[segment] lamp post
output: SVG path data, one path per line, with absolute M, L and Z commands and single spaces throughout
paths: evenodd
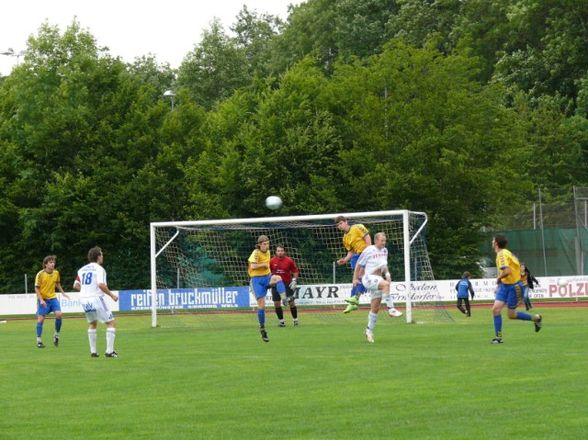
M 166 90 L 163 94 L 163 95 L 165 98 L 169 98 L 171 103 L 171 108 L 172 112 L 174 110 L 175 100 L 176 93 L 174 91 L 170 90 Z
M 12 57 L 16 57 L 16 66 L 18 66 L 19 65 L 20 57 L 24 55 L 25 54 L 25 50 L 19 51 L 20 52 L 15 52 L 13 48 L 8 48 L 8 49 L 0 51 L 0 55 L 8 56 Z M 4 74 L 0 73 L 0 77 Z M 13 66 L 12 64 L 11 69 Z
M 0 52 L 0 55 L 11 56 L 16 57 L 17 61 L 17 66 L 19 63 L 20 57 L 24 55 L 25 54 L 25 50 L 22 50 L 18 52 L 15 52 L 13 48 L 7 48 L 9 49 Z

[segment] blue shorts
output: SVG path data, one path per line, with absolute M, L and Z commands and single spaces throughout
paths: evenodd
M 350 260 L 350 264 L 352 271 L 354 271 L 358 260 L 360 255 L 361 254 L 353 254 Z M 355 288 L 357 292 L 361 293 L 365 293 L 367 292 L 367 288 L 360 282 Z
M 52 312 L 60 312 L 61 310 L 60 303 L 58 299 L 57 298 L 54 298 L 50 299 L 45 299 L 46 306 L 42 306 L 38 300 L 37 303 L 37 315 L 45 316 Z
M 355 270 L 355 267 L 359 258 L 360 254 L 353 254 L 350 260 L 350 265 L 352 270 Z
M 509 309 L 515 309 L 521 301 L 523 290 L 523 286 L 521 282 L 519 282 L 512 284 L 506 284 L 502 283 L 498 285 L 495 299 L 506 303 Z
M 252 291 L 256 298 L 259 299 L 266 296 L 268 288 L 270 287 L 270 283 L 272 276 L 271 274 L 261 276 L 255 276 L 251 278 L 250 285 Z

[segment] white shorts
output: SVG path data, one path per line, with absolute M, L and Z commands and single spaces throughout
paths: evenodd
M 107 323 L 113 321 L 114 317 L 103 297 L 89 297 L 80 299 L 81 304 L 87 319 L 88 323 L 99 321 L 102 323 Z
M 382 291 L 377 287 L 383 279 L 380 275 L 371 275 L 365 274 L 361 280 L 362 283 L 365 287 L 371 294 L 372 298 L 382 297 Z

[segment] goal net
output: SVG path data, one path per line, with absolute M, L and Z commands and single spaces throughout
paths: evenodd
M 225 311 L 248 310 L 255 308 L 255 299 L 249 291 L 249 277 L 247 271 L 247 262 L 260 234 L 270 237 L 270 250 L 274 256 L 276 244 L 284 245 L 287 255 L 294 259 L 300 271 L 295 297 L 298 309 L 319 313 L 342 312 L 351 291 L 352 271 L 349 266 L 337 266 L 336 261 L 347 254 L 342 242 L 343 233 L 337 228 L 333 220 L 339 215 L 345 216 L 351 225 L 362 224 L 367 227 L 372 238 L 376 232 L 386 232 L 389 255 L 389 267 L 393 280 L 391 292 L 397 307 L 404 311 L 407 322 L 452 320 L 440 300 L 427 251 L 425 236 L 426 213 L 403 210 L 319 215 L 195 221 L 161 222 L 151 223 L 151 298 L 152 326 L 157 326 L 159 314 L 187 311 L 194 313 L 207 313 Z M 361 297 L 361 304 L 369 305 L 369 294 Z M 266 305 L 272 307 L 271 292 L 268 291 Z

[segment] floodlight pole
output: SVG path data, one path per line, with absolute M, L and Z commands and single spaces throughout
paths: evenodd
M 20 57 L 24 55 L 26 50 L 22 50 L 18 52 L 15 52 L 13 48 L 7 48 L 9 49 L 0 52 L 0 55 L 16 57 L 17 61 L 16 63 L 18 67 L 19 63 Z
M 174 109 L 176 93 L 172 90 L 166 90 L 163 94 L 164 97 L 166 98 L 170 98 L 171 106 L 171 110 L 173 111 Z

